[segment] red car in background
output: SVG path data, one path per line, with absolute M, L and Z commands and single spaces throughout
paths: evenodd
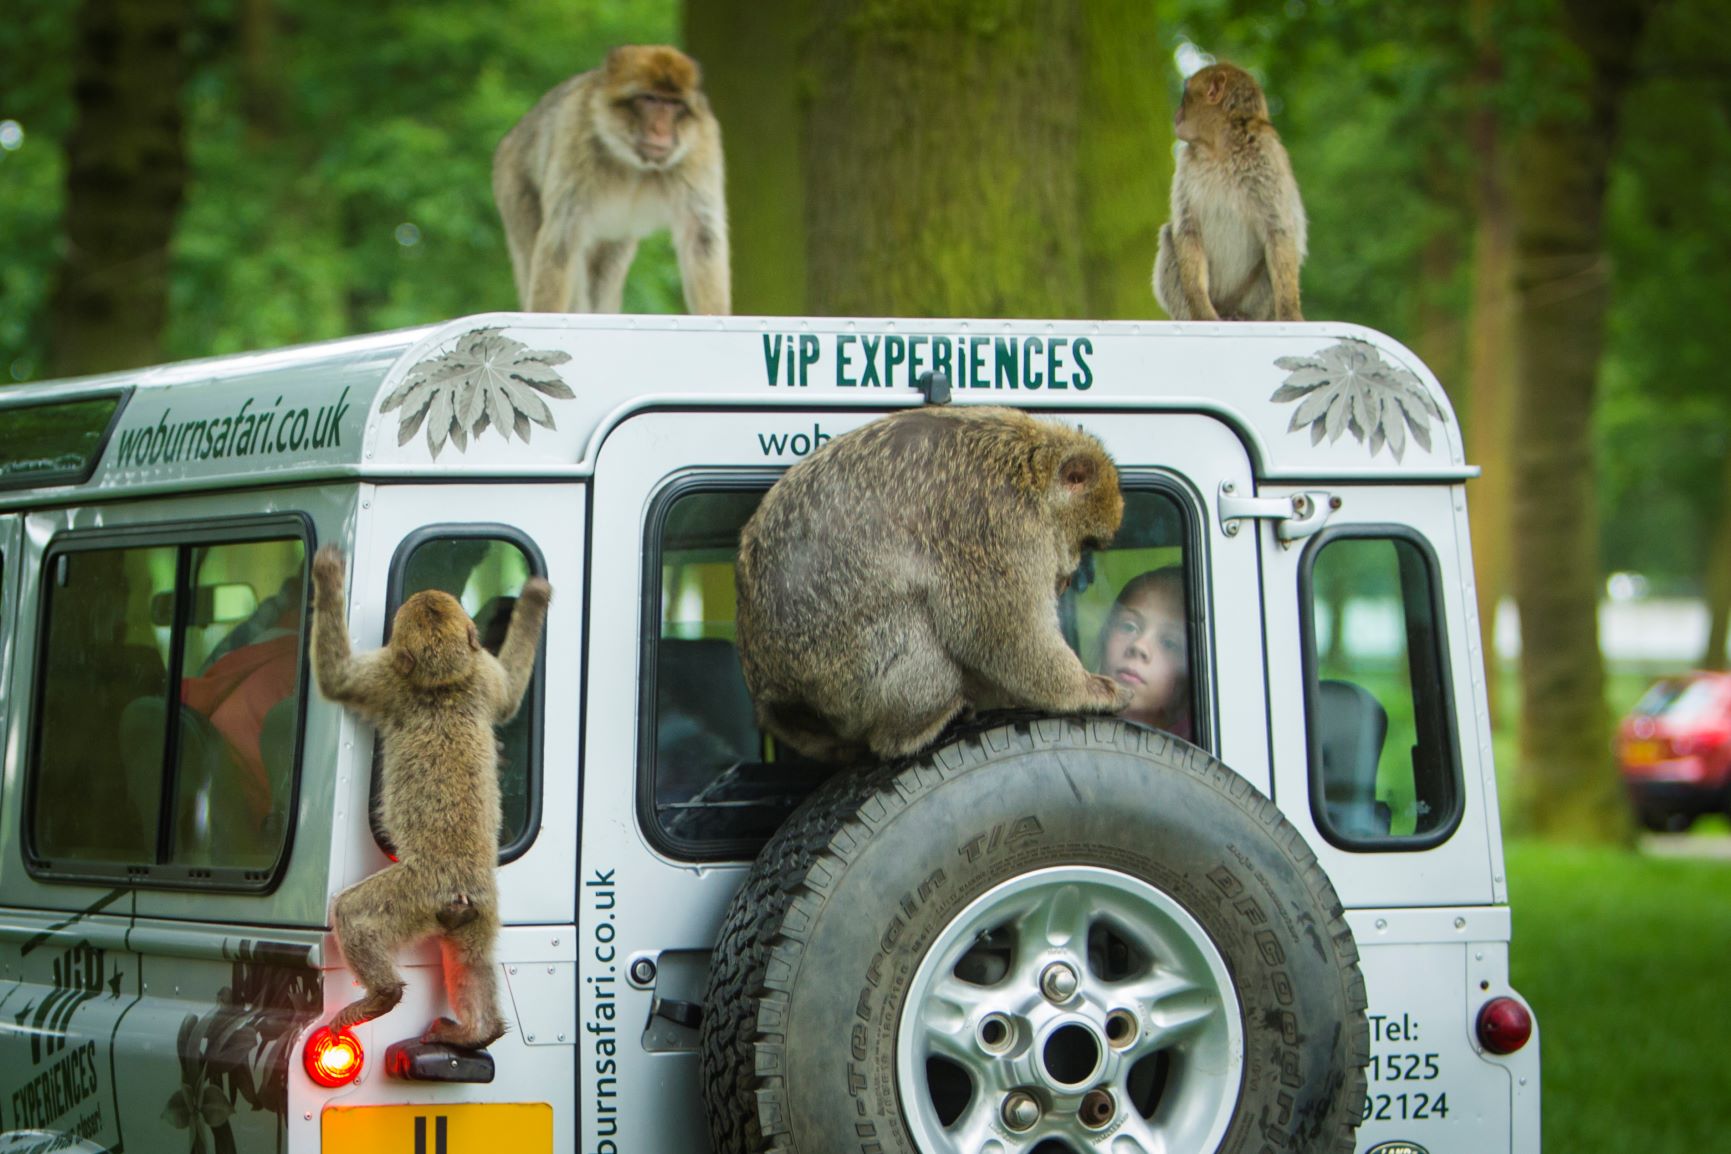
M 1731 674 L 1699 672 L 1661 680 L 1650 688 L 1619 726 L 1614 745 L 1618 765 L 1638 820 L 1647 829 L 1658 831 L 1685 831 L 1703 813 L 1731 812 Z

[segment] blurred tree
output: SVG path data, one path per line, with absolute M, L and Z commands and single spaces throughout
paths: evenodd
M 685 4 L 684 25 L 687 48 L 703 66 L 705 89 L 722 127 L 726 158 L 734 312 L 741 314 L 798 315 L 805 311 L 806 261 L 801 85 L 806 69 L 801 52 L 810 16 L 810 0 L 705 0 Z
M 1562 64 L 1535 98 L 1532 118 L 1521 135 L 1514 172 L 1515 260 L 1519 337 L 1512 437 L 1514 585 L 1522 625 L 1522 724 L 1517 801 L 1526 824 L 1543 834 L 1583 838 L 1626 837 L 1627 820 L 1616 780 L 1603 766 L 1609 735 L 1596 622 L 1600 583 L 1591 424 L 1610 282 L 1603 234 L 1605 193 L 1626 89 L 1630 83 L 1640 38 L 1653 5 L 1649 0 L 1562 0 L 1551 19 Z
M 1477 166 L 1472 178 L 1474 233 L 1465 376 L 1467 380 L 1464 429 L 1468 459 L 1482 470 L 1479 478 L 1470 485 L 1472 542 L 1479 630 L 1492 719 L 1495 723 L 1501 673 L 1495 643 L 1496 609 L 1509 589 L 1508 558 L 1509 485 L 1508 426 L 1512 411 L 1514 342 L 1512 268 L 1514 236 L 1508 193 L 1508 168 L 1500 103 L 1504 93 L 1502 48 L 1492 0 L 1470 0 L 1467 6 L 1473 57 L 1466 137 Z
M 1102 319 L 1138 319 L 1160 315 L 1151 290 L 1151 270 L 1173 171 L 1172 94 L 1177 75 L 1162 64 L 1159 5 L 1148 0 L 1089 0 L 1082 5 L 1082 83 L 1077 142 L 1081 204 L 1084 314 Z
M 168 249 L 188 179 L 181 107 L 187 68 L 184 45 L 189 19 L 188 0 L 83 0 L 77 13 L 73 93 L 74 119 L 67 141 L 64 247 L 50 304 L 48 365 L 54 375 L 71 375 L 152 364 L 160 360 L 161 340 L 168 309 Z
M 76 7 L 61 0 L 7 0 L 6 35 L 0 37 L 0 236 L 7 240 L 0 248 L 0 383 L 27 380 L 40 375 L 46 362 L 48 326 L 44 315 L 63 244 L 58 233 L 65 197 L 65 139 L 72 121 L 71 78 Z
M 1722 382 L 1731 354 L 1731 328 L 1724 323 L 1724 290 L 1731 262 L 1731 30 L 1714 0 L 1675 0 L 1656 13 L 1643 50 L 1642 83 L 1630 94 L 1627 118 L 1634 124 L 1664 128 L 1628 133 L 1612 185 L 1607 223 L 1615 259 L 1616 307 L 1610 320 L 1606 373 L 1596 421 L 1598 452 L 1606 464 L 1601 489 L 1605 566 L 1644 572 L 1656 593 L 1702 593 L 1709 607 L 1709 629 L 1700 664 L 1724 667 L 1727 620 L 1731 617 L 1731 393 Z
M 807 244 L 823 259 L 808 261 L 808 308 L 826 315 L 994 316 L 1074 316 L 1083 309 L 1081 219 L 1077 193 L 1081 23 L 1078 6 L 1022 0 L 818 0 L 808 61 L 814 78 L 807 122 Z

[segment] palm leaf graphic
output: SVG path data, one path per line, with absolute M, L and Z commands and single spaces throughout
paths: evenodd
M 1403 458 L 1409 439 L 1427 452 L 1432 450 L 1431 421 L 1446 422 L 1446 417 L 1417 376 L 1403 366 L 1385 361 L 1377 348 L 1364 340 L 1347 338 L 1310 356 L 1282 356 L 1274 363 L 1288 374 L 1269 399 L 1276 403 L 1297 403 L 1287 429 L 1294 433 L 1308 427 L 1312 445 L 1327 439 L 1331 444 L 1349 432 L 1358 443 L 1368 443 L 1372 458 L 1386 445 L 1397 461 Z
M 571 359 L 569 353 L 558 350 L 535 350 L 505 335 L 500 328 L 480 328 L 460 336 L 451 348 L 417 363 L 381 403 L 381 412 L 399 411 L 398 444 L 407 444 L 425 424 L 427 446 L 435 460 L 448 444 L 464 453 L 470 441 L 493 427 L 508 441 L 514 435 L 527 443 L 532 425 L 557 429 L 553 411 L 544 398 L 567 401 L 576 395 L 555 368 Z

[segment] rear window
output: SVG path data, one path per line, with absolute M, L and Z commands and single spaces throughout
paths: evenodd
M 1715 716 L 1725 709 L 1726 690 L 1723 683 L 1714 678 L 1700 678 L 1691 680 L 1666 681 L 1652 686 L 1633 710 L 1637 714 L 1663 718 L 1668 721 L 1683 724 L 1689 724 Z
M 644 635 L 652 640 L 647 652 L 640 813 L 649 836 L 670 853 L 692 860 L 750 857 L 803 798 L 827 777 L 831 769 L 786 750 L 758 728 L 737 654 L 735 568 L 740 534 L 774 477 L 694 478 L 670 491 L 655 508 L 648 531 Z M 1127 491 L 1125 521 L 1111 548 L 1089 554 L 1059 604 L 1060 628 L 1087 666 L 1130 683 L 1137 696 L 1126 717 L 1203 744 L 1202 680 L 1191 672 L 1203 667 L 1205 633 L 1193 570 L 1192 521 L 1174 494 L 1151 487 Z
M 141 884 L 215 884 L 257 889 L 267 886 L 288 842 L 304 682 L 306 533 L 299 523 L 273 528 L 251 526 L 200 532 L 197 538 L 132 542 L 70 541 L 51 548 L 46 564 L 45 607 L 27 800 L 28 841 L 33 871 L 57 877 L 116 876 Z
M 1405 531 L 1365 528 L 1325 533 L 1307 549 L 1300 583 L 1307 676 L 1306 701 L 1313 817 L 1328 840 L 1348 849 L 1423 849 L 1443 841 L 1459 822 L 1461 795 L 1441 606 L 1434 559 L 1425 543 Z
M 395 609 L 416 592 L 435 588 L 453 595 L 475 622 L 483 646 L 496 656 L 504 641 L 518 596 L 528 576 L 546 576 L 545 565 L 534 545 L 513 528 L 489 525 L 449 525 L 424 528 L 411 536 L 396 552 L 387 607 L 386 642 Z M 528 848 L 539 826 L 541 701 L 546 644 L 537 647 L 537 667 L 521 707 L 509 722 L 496 728 L 501 800 L 501 861 L 513 860 Z M 388 853 L 392 847 L 378 819 L 382 761 L 376 744 L 372 778 L 373 828 L 376 840 Z

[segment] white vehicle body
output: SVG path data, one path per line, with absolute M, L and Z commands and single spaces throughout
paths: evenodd
M 1474 1019 L 1488 999 L 1508 995 L 1509 915 L 1469 544 L 1462 440 L 1441 387 L 1411 352 L 1374 331 L 1340 325 L 578 317 L 498 314 L 397 333 L 0 391 L 0 430 L 33 407 L 115 397 L 115 415 L 88 467 L 33 480 L 31 465 L 0 476 L 0 985 L 0 1149 L 187 1149 L 195 1127 L 216 1150 L 366 1150 L 338 1118 L 387 1105 L 403 1151 L 481 1152 L 494 1115 L 464 1111 L 479 1104 L 529 1104 L 551 1150 L 618 1154 L 707 1149 L 695 1036 L 681 1003 L 698 1003 L 722 911 L 749 866 L 750 851 L 690 853 L 652 829 L 642 773 L 654 699 L 644 638 L 660 611 L 654 537 L 671 493 L 710 483 L 761 488 L 815 445 L 894 409 L 923 403 L 918 374 L 943 370 L 958 404 L 1013 404 L 1073 422 L 1100 436 L 1127 479 L 1155 485 L 1183 510 L 1202 635 L 1194 664 L 1199 742 L 1278 803 L 1332 878 L 1361 953 L 1372 1030 L 1368 1096 L 1357 1148 L 1469 1153 L 1539 1150 L 1539 1041 L 1501 1057 L 1479 1044 Z M 490 1049 L 498 1074 L 489 1084 L 408 1081 L 386 1075 L 384 1050 L 445 1011 L 438 953 L 430 943 L 404 958 L 409 992 L 396 1011 L 356 1029 L 368 1062 L 358 1082 L 324 1090 L 302 1071 L 302 1041 L 354 992 L 327 920 L 331 896 L 388 863 L 368 823 L 373 732 L 313 690 L 302 647 L 298 723 L 279 854 L 254 868 L 210 871 L 172 862 L 68 867 L 39 853 L 32 779 L 51 658 L 48 604 L 60 552 L 90 540 L 161 547 L 234 524 L 350 554 L 349 629 L 358 649 L 381 644 L 407 550 L 430 526 L 509 537 L 555 587 L 537 683 L 526 833 L 501 869 L 501 983 L 510 1032 Z M 1340 844 L 1313 798 L 1305 582 L 1311 545 L 1353 531 L 1397 532 L 1430 558 L 1452 757 L 1452 820 L 1415 844 Z M 381 408 L 416 373 L 464 344 L 535 350 L 571 395 L 537 394 L 550 419 L 531 421 L 508 389 L 469 397 L 482 367 L 430 399 Z M 1294 421 L 1306 399 L 1275 399 L 1303 361 L 1332 349 L 1373 362 L 1384 375 Z M 1399 376 L 1435 405 L 1421 444 L 1380 384 Z M 441 420 L 470 421 L 497 404 L 483 432 L 428 436 Z M 654 962 L 652 981 L 633 980 L 640 959 Z

